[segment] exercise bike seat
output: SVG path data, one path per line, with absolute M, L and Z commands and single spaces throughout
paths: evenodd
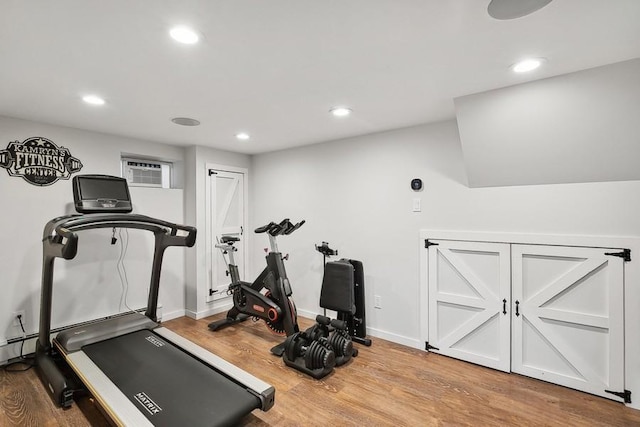
M 223 235 L 220 240 L 222 242 L 220 243 L 226 244 L 240 241 L 240 238 L 235 236 Z

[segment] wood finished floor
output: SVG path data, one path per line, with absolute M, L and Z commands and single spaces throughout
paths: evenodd
M 371 347 L 358 346 L 360 354 L 347 365 L 338 368 L 329 376 L 317 381 L 285 366 L 282 360 L 270 354 L 269 349 L 282 339 L 269 333 L 262 323 L 246 322 L 212 334 L 206 325 L 218 316 L 197 321 L 185 318 L 168 321 L 165 326 L 253 374 L 276 388 L 276 405 L 268 412 L 255 411 L 244 419 L 242 425 L 247 426 L 557 426 L 640 426 L 640 411 L 627 408 L 622 404 L 514 374 L 507 374 L 434 354 L 413 349 L 375 338 Z M 0 426 L 103 426 L 109 425 L 88 397 L 67 411 L 55 408 L 38 379 L 35 370 L 22 373 L 0 372 Z M 302 328 L 310 326 L 311 320 L 299 319 Z

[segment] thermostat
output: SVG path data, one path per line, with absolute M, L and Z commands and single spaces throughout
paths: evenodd
M 423 184 L 421 179 L 417 178 L 411 180 L 411 189 L 414 191 L 418 191 L 422 190 Z

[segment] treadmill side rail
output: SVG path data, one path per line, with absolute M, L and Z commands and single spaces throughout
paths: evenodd
M 80 376 L 83 383 L 88 387 L 90 392 L 115 424 L 121 426 L 129 426 L 144 427 L 153 425 L 144 415 L 116 386 L 84 352 L 79 351 L 67 355 L 66 360 L 76 373 Z
M 244 386 L 261 400 L 261 411 L 267 411 L 274 405 L 275 393 L 275 388 L 267 383 L 261 380 L 249 373 L 234 365 L 183 337 L 164 327 L 159 327 L 154 330 L 154 332 L 181 348 L 200 360 L 228 376 Z

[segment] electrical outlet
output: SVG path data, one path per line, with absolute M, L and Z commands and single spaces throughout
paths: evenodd
M 379 309 L 381 309 L 381 296 L 377 295 L 374 295 L 374 308 Z
M 13 312 L 12 314 L 13 322 L 13 326 L 19 328 L 21 327 L 20 321 L 18 318 L 20 315 L 22 322 L 23 327 L 25 324 L 25 314 L 24 310 L 20 310 L 22 311 Z

